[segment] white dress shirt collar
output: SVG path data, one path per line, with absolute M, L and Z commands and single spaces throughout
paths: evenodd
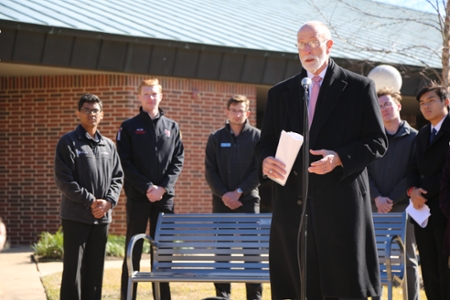
M 321 78 L 321 84 L 322 82 L 324 77 L 325 77 L 328 67 L 328 65 L 318 76 L 322 77 Z M 312 78 L 311 79 L 315 76 L 317 76 L 313 74 L 308 71 L 307 70 L 307 74 L 308 78 Z
M 433 127 L 433 125 L 430 126 L 430 130 L 432 130 L 429 132 L 432 132 L 434 127 L 435 130 L 436 128 L 436 133 L 439 132 L 440 129 L 443 123 L 446 118 L 445 116 L 438 124 L 435 124 L 437 125 Z

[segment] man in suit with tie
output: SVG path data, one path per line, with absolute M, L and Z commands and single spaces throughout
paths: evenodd
M 413 156 L 408 167 L 407 180 L 408 188 L 407 193 L 416 209 L 422 208 L 424 204 L 429 206 L 431 214 L 427 225 L 423 228 L 414 222 L 416 241 L 419 252 L 425 292 L 428 299 L 439 300 L 450 300 L 450 271 L 447 265 L 448 259 L 443 253 L 444 236 L 447 220 L 439 206 L 439 196 L 442 171 L 450 139 L 450 118 L 448 114 L 448 108 L 450 95 L 445 87 L 433 84 L 425 87 L 420 90 L 416 97 L 420 104 L 420 109 L 424 117 L 429 123 L 420 129 L 415 141 L 413 151 Z
M 386 153 L 387 141 L 373 81 L 339 67 L 329 56 L 333 43 L 329 29 L 321 22 L 313 21 L 302 25 L 297 34 L 297 47 L 303 69 L 299 74 L 276 85 L 270 89 L 260 139 L 256 151 L 261 176 L 276 179 L 288 178 L 285 186 L 273 184 L 273 215 L 270 244 L 270 267 L 272 299 L 301 299 L 301 288 L 298 261 L 299 250 L 297 237 L 302 207 L 302 155 L 298 155 L 290 174 L 286 173 L 285 165 L 279 160 L 274 158 L 282 130 L 302 133 L 304 102 L 301 82 L 304 77 L 312 78 L 313 83 L 309 90 L 311 98 L 308 110 L 310 122 L 309 128 L 310 142 L 308 204 L 306 293 L 309 300 L 322 299 L 362 299 L 380 295 L 380 278 L 372 218 L 368 179 L 366 166 Z

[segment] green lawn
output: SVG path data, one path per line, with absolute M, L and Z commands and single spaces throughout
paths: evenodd
M 215 296 L 214 287 L 212 283 L 171 283 L 172 300 L 199 300 L 208 297 Z M 106 269 L 104 274 L 103 293 L 103 299 L 120 299 L 120 283 L 121 269 Z M 61 273 L 56 273 L 51 275 L 45 276 L 42 279 L 43 284 L 46 291 L 48 300 L 59 300 L 59 290 L 61 278 Z M 152 299 L 151 287 L 151 283 L 139 283 L 137 299 Z M 245 285 L 232 283 L 232 300 L 242 300 L 246 299 L 245 294 Z M 263 284 L 263 300 L 270 300 L 270 284 Z M 394 295 L 394 300 L 401 300 L 403 299 L 400 288 L 395 288 Z M 420 298 L 424 300 L 427 298 L 426 297 L 423 290 L 421 290 Z M 387 299 L 387 292 L 385 287 L 383 290 L 383 299 Z
M 214 284 L 210 283 L 171 283 L 171 292 L 173 300 L 199 300 L 208 297 L 215 296 Z M 103 299 L 120 299 L 120 283 L 121 269 L 106 269 L 104 274 L 103 291 L 102 290 Z M 59 300 L 59 290 L 61 277 L 61 273 L 56 273 L 51 275 L 45 276 L 42 279 L 43 284 L 46 291 L 48 300 Z M 152 294 L 151 283 L 138 283 L 138 295 L 137 299 L 153 299 Z M 245 294 L 245 284 L 238 284 L 232 283 L 232 293 L 233 299 L 246 299 Z M 270 299 L 270 284 L 264 284 L 263 299 L 266 300 Z

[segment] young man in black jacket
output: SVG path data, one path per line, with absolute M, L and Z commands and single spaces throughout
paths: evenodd
M 260 130 L 250 125 L 247 119 L 250 113 L 249 106 L 249 100 L 244 95 L 236 95 L 228 100 L 226 113 L 227 121 L 224 127 L 212 133 L 207 141 L 205 161 L 205 176 L 213 194 L 213 213 L 260 213 L 260 199 L 258 191 L 259 181 L 254 150 L 260 136 Z M 262 296 L 262 285 L 246 283 L 247 300 L 260 300 Z M 229 299 L 231 292 L 231 287 L 229 283 L 215 283 L 216 295 Z
M 378 99 L 389 146 L 387 151 L 382 158 L 375 161 L 367 167 L 368 171 L 373 212 L 383 213 L 396 212 L 403 212 L 409 204 L 409 198 L 404 191 L 407 189 L 406 176 L 408 165 L 412 155 L 413 143 L 418 131 L 409 125 L 407 121 L 401 119 L 400 112 L 402 107 L 400 102 L 402 99 L 399 92 L 389 88 L 385 88 L 377 91 Z M 410 300 L 419 300 L 420 286 L 418 268 L 417 250 L 414 232 L 414 225 L 409 221 L 407 225 L 405 246 L 406 248 L 406 255 L 408 298 Z
M 161 212 L 168 213 L 174 213 L 174 186 L 181 171 L 184 159 L 184 150 L 178 124 L 174 121 L 164 116 L 164 112 L 159 107 L 163 94 L 158 79 L 143 80 L 138 88 L 138 99 L 142 105 L 139 114 L 132 118 L 123 122 L 117 135 L 117 147 L 125 175 L 125 183 L 124 188 L 127 199 L 126 205 L 127 219 L 126 248 L 132 236 L 146 231 L 148 222 L 150 222 L 150 236 L 154 237 L 158 216 Z M 128 269 L 125 257 L 123 264 L 122 274 L 121 295 L 122 299 L 126 299 L 128 284 Z M 142 240 L 135 245 L 133 256 L 133 269 L 139 269 L 139 263 L 142 252 Z M 161 299 L 166 300 L 171 299 L 169 285 L 168 283 L 161 283 Z M 136 295 L 137 284 L 134 284 L 134 295 Z
M 109 139 L 101 135 L 97 128 L 103 117 L 102 102 L 96 95 L 86 94 L 81 97 L 78 104 L 77 116 L 80 120 L 80 124 L 76 129 L 62 136 L 57 145 L 54 164 L 54 175 L 57 187 L 62 192 L 62 198 L 60 206 L 60 214 L 64 236 L 64 255 L 63 270 L 60 293 L 60 299 L 93 299 L 101 300 L 104 262 L 107 239 L 112 210 L 118 203 L 123 182 L 123 173 L 114 143 Z

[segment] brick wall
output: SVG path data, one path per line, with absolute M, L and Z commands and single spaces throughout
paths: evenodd
M 68 76 L 0 77 L 0 215 L 7 226 L 9 241 L 13 244 L 30 244 L 36 242 L 41 231 L 55 232 L 61 224 L 58 216 L 60 196 L 53 179 L 53 162 L 55 146 L 60 136 L 76 127 L 78 123 L 75 113 L 77 102 L 83 93 L 96 93 L 103 102 L 105 115 L 99 127 L 102 134 L 114 140 L 116 132 L 122 121 L 137 114 L 139 105 L 136 88 L 141 80 L 149 77 L 126 75 L 72 75 Z M 210 191 L 204 179 L 204 150 L 208 136 L 213 130 L 222 126 L 225 120 L 224 111 L 227 99 L 234 94 L 245 94 L 251 101 L 251 111 L 256 112 L 256 88 L 251 85 L 159 77 L 163 87 L 163 99 L 160 105 L 168 117 L 177 121 L 181 128 L 185 152 L 185 162 L 183 170 L 176 186 L 176 213 L 207 213 L 211 211 L 211 200 Z M 118 234 L 125 234 L 125 198 L 123 192 L 119 204 L 114 211 L 111 233 Z M 252 113 L 250 123 L 256 125 L 256 113 Z

